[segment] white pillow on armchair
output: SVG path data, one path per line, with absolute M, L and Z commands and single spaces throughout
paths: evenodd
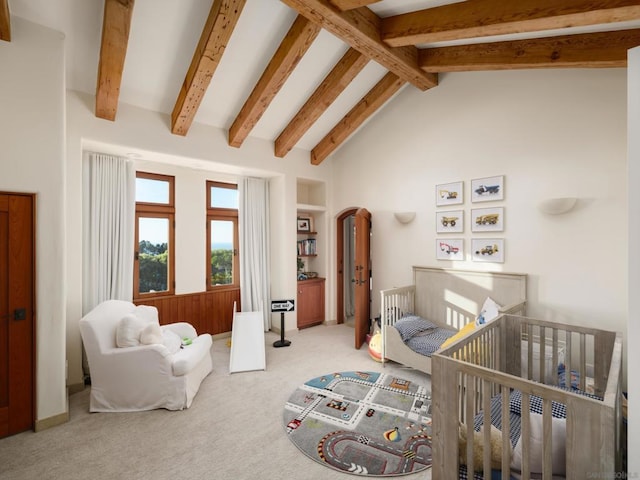
M 128 313 L 121 318 L 116 329 L 116 343 L 118 347 L 126 347 L 137 346 L 141 344 L 147 344 L 162 343 L 159 321 L 158 311 L 156 307 L 144 305 L 140 305 L 135 307 L 132 312 Z M 144 341 L 142 337 L 144 331 Z
M 162 331 L 159 324 L 153 323 L 148 323 L 142 330 L 140 334 L 140 343 L 145 345 L 156 344 L 163 344 L 163 338 Z
M 118 323 L 116 330 L 116 345 L 122 348 L 136 346 L 140 345 L 140 335 L 146 324 L 145 321 L 140 318 L 134 313 L 128 313 L 122 317 Z

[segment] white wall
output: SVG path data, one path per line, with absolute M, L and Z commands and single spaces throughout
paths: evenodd
M 0 42 L 0 142 L 2 146 L 0 161 L 0 191 L 36 193 L 36 343 L 36 421 L 66 413 L 65 364 L 65 209 L 64 186 L 64 49 L 63 35 L 12 16 L 12 42 Z
M 626 69 L 563 70 L 462 73 L 443 75 L 439 86 L 424 93 L 408 86 L 336 154 L 332 184 L 334 214 L 349 206 L 364 206 L 372 212 L 373 312 L 379 312 L 379 289 L 412 283 L 412 265 L 417 265 L 524 272 L 529 275 L 528 298 L 530 316 L 626 332 L 627 312 L 627 243 L 626 118 Z M 505 263 L 499 264 L 439 261 L 435 259 L 435 185 L 462 180 L 465 186 L 465 223 L 462 235 L 444 235 L 464 238 L 466 256 L 470 254 L 470 238 L 481 235 L 470 232 L 470 208 L 491 207 L 494 203 L 470 203 L 470 179 L 505 174 L 505 211 L 505 231 L 495 235 L 505 239 Z M 547 216 L 537 211 L 537 204 L 547 197 L 578 196 L 576 210 L 561 216 Z M 416 210 L 416 217 L 412 224 L 402 225 L 393 220 L 393 211 Z
M 176 224 L 186 226 L 176 230 L 176 293 L 204 291 L 205 265 L 204 259 L 205 231 L 204 211 L 205 197 L 204 179 L 229 180 L 242 175 L 269 177 L 272 185 L 271 205 L 272 297 L 295 298 L 296 290 L 296 236 L 296 177 L 328 181 L 331 169 L 330 161 L 319 167 L 310 165 L 308 153 L 294 150 L 282 160 L 273 156 L 273 143 L 249 138 L 240 149 L 228 147 L 226 132 L 195 123 L 185 138 L 171 134 L 169 116 L 123 104 L 119 105 L 116 121 L 112 122 L 96 118 L 93 112 L 94 96 L 67 91 L 67 154 L 68 251 L 82 251 L 82 149 L 119 154 L 135 152 L 143 156 L 136 163 L 142 170 L 176 175 Z M 80 264 L 70 261 L 68 267 L 68 348 L 70 384 L 81 382 L 81 343 L 77 323 L 82 315 L 82 269 Z M 296 329 L 296 314 L 287 314 L 285 330 Z
M 640 290 L 640 252 L 637 246 L 640 245 L 640 191 L 637 187 L 640 183 L 640 46 L 629 51 L 628 74 L 628 140 L 629 144 L 628 155 L 629 171 L 628 175 L 629 197 L 629 293 L 629 308 L 628 331 L 629 345 L 635 346 L 635 341 L 640 340 L 640 299 L 637 294 Z M 629 373 L 628 385 L 629 401 L 629 410 L 635 413 L 629 416 L 628 433 L 628 444 L 629 448 L 628 469 L 631 478 L 637 478 L 640 474 L 640 457 L 634 455 L 640 442 L 640 419 L 637 412 L 640 412 L 640 373 L 636 370 Z M 628 365 L 640 365 L 640 348 L 628 348 Z

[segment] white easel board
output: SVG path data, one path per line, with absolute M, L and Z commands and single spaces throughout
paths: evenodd
M 262 312 L 237 312 L 234 305 L 234 314 L 233 318 L 229 373 L 259 370 L 266 370 L 265 342 Z

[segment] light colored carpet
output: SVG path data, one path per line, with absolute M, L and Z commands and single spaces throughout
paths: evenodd
M 203 382 L 190 409 L 174 412 L 163 410 L 134 413 L 88 413 L 88 389 L 69 397 L 70 422 L 38 433 L 26 432 L 0 440 L 0 479 L 22 480 L 77 479 L 259 479 L 263 480 L 280 479 L 351 479 L 355 476 L 325 467 L 306 457 L 288 439 L 282 424 L 282 406 L 296 387 L 312 376 L 334 371 L 351 370 L 369 370 L 389 373 L 430 386 L 430 378 L 425 374 L 390 363 L 384 367 L 370 358 L 365 345 L 359 350 L 354 350 L 354 329 L 343 325 L 326 326 L 322 325 L 289 334 L 285 338 L 292 341 L 291 347 L 275 348 L 271 345 L 280 335 L 266 333 L 267 371 L 228 373 L 230 349 L 225 338 L 215 340 L 212 349 L 214 370 Z M 431 479 L 431 469 L 402 477 L 408 479 Z

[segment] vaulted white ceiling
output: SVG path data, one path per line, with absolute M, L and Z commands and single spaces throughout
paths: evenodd
M 171 115 L 212 6 L 212 0 L 135 0 L 118 101 Z M 247 0 L 217 68 L 195 115 L 193 121 L 229 130 L 298 14 L 288 3 L 312 4 L 316 1 Z M 11 16 L 20 17 L 65 33 L 67 88 L 95 95 L 103 24 L 104 1 L 90 0 L 7 0 Z M 273 142 L 283 130 L 350 47 L 347 43 L 323 28 L 259 120 L 248 135 Z M 638 28 L 640 24 L 640 2 L 611 1 L 599 2 L 617 13 L 609 19 L 586 25 L 576 25 L 575 19 L 557 24 L 563 28 L 546 27 L 544 31 L 511 31 L 506 35 L 482 36 L 470 39 L 465 32 L 461 37 L 415 44 L 419 49 L 544 37 L 591 32 Z M 298 141 L 295 147 L 311 151 L 388 72 L 386 68 L 372 60 L 364 68 Z M 483 4 L 495 10 L 496 0 L 471 0 L 464 2 L 441 0 L 384 0 L 375 2 L 361 2 L 378 17 L 383 18 L 454 3 L 478 4 L 478 12 L 483 13 Z M 523 8 L 536 4 L 566 6 L 590 3 L 578 0 L 536 2 L 521 0 Z M 437 73 L 440 83 L 446 81 L 446 74 Z M 401 88 L 416 88 L 408 82 Z M 330 0 L 318 0 L 322 4 L 330 4 Z M 632 38 L 640 38 L 636 30 Z M 622 19 L 619 12 L 627 12 Z M 550 68 L 547 63 L 539 68 Z M 332 0 L 338 6 L 341 0 Z M 478 18 L 478 26 L 484 19 Z

